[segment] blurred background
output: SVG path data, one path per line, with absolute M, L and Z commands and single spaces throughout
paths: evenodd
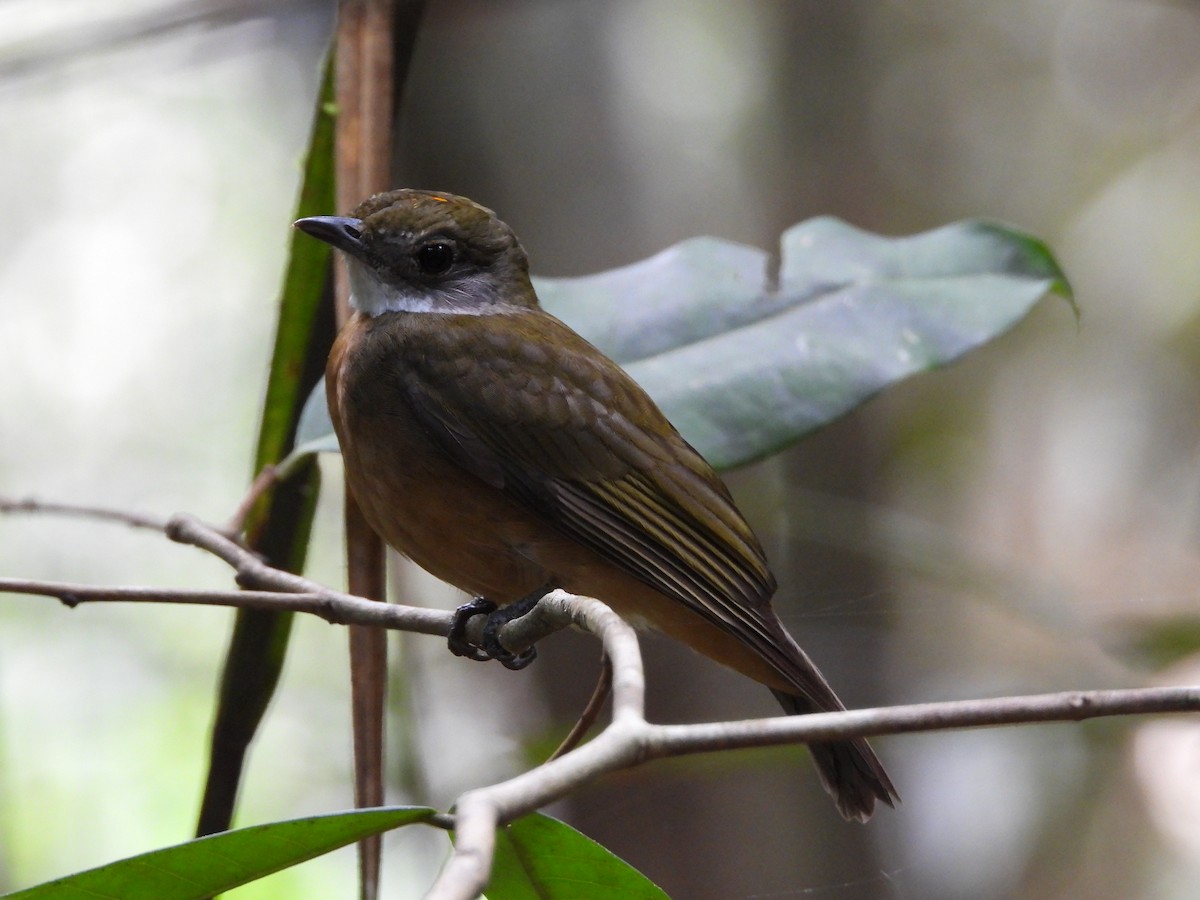
M 1048 240 L 1073 282 L 1083 319 L 1052 298 L 1010 334 L 950 368 L 911 379 L 781 456 L 728 477 L 778 570 L 778 611 L 851 706 L 1199 680 L 1200 477 L 1200 6 L 1132 0 L 637 2 L 440 0 L 429 5 L 399 119 L 396 184 L 462 192 L 497 210 L 522 238 L 538 275 L 583 274 L 631 262 L 697 233 L 773 248 L 787 225 L 823 213 L 887 234 L 911 233 L 973 215 L 1005 220 Z M 0 494 L 226 519 L 247 486 L 291 213 L 333 3 L 215 0 L 0 0 Z M 606 779 L 551 810 L 636 865 L 675 897 L 1196 898 L 1200 862 L 1200 727 L 1184 718 L 905 736 L 876 741 L 905 802 L 863 827 L 840 822 L 799 749 L 665 762 Z M 233 614 L 213 609 L 92 605 L 69 611 L 48 599 L 0 596 L 0 892 L 188 838 L 199 802 L 214 689 Z M 539 664 L 520 674 L 461 662 L 431 638 L 396 639 L 390 799 L 447 806 L 462 789 L 518 771 L 554 745 L 588 697 L 599 665 L 595 642 L 566 634 L 545 643 Z M 250 758 L 240 825 L 345 808 L 352 797 L 345 633 L 319 621 L 298 621 L 281 690 Z M 0 575 L 103 583 L 229 587 L 229 571 L 197 552 L 121 528 L 55 518 L 0 517 Z M 768 693 L 661 640 L 647 639 L 651 716 L 664 722 L 774 715 Z M 419 897 L 446 853 L 443 834 L 408 831 L 387 838 L 384 897 Z M 356 861 L 349 849 L 233 893 L 234 897 L 352 896 Z M 340 462 L 330 457 L 309 575 L 340 586 Z M 451 606 L 462 598 L 418 573 L 398 569 L 398 599 Z

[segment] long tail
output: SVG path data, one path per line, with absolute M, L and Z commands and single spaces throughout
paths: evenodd
M 834 799 L 840 812 L 846 819 L 864 822 L 873 814 L 877 799 L 891 808 L 898 799 L 899 795 L 878 758 L 866 740 L 861 738 L 848 741 L 809 744 L 809 748 L 824 788 Z M 844 708 L 833 693 L 829 691 L 830 704 L 819 707 L 807 698 L 772 689 L 772 692 L 788 714 L 804 714 L 823 711 L 832 711 Z
M 846 709 L 818 669 L 778 619 L 766 600 L 742 607 L 742 613 L 753 618 L 754 626 L 695 615 L 695 610 L 647 589 L 640 597 L 640 606 L 630 603 L 616 611 L 625 617 L 641 616 L 646 623 L 716 661 L 769 687 L 788 715 L 838 711 Z M 899 796 L 877 756 L 864 739 L 815 743 L 809 745 L 823 785 L 845 818 L 866 822 L 879 802 L 893 807 Z M 612 597 L 622 597 L 621 591 L 613 590 Z

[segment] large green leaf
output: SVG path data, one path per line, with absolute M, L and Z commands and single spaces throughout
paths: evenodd
M 372 835 L 405 825 L 426 821 L 436 811 L 422 807 L 390 807 L 324 815 L 249 827 L 193 840 L 176 846 L 146 853 L 3 896 L 12 900 L 152 900 L 201 900 Z
M 596 842 L 558 820 L 536 813 L 524 817 L 499 830 L 491 878 L 486 893 L 489 900 L 609 900 L 616 897 L 625 900 L 669 900 L 666 894 L 643 875 Z
M 892 382 L 947 363 L 1010 329 L 1047 293 L 1071 294 L 1064 275 L 1045 245 L 1030 236 L 998 224 L 970 220 L 911 237 L 889 238 L 867 233 L 833 218 L 818 218 L 793 227 L 783 235 L 781 265 L 775 283 L 769 276 L 770 257 L 764 251 L 709 237 L 689 240 L 630 266 L 581 278 L 534 280 L 542 304 L 627 368 L 689 441 L 718 469 L 747 463 L 775 451 L 849 411 Z M 297 443 L 306 453 L 337 449 L 319 387 L 306 406 Z
M 875 236 L 832 218 L 819 218 L 790 228 L 782 239 L 782 261 L 776 286 L 767 279 L 769 256 L 760 250 L 707 238 L 689 240 L 635 266 L 586 278 L 538 282 L 539 295 L 546 306 L 627 367 L 689 441 L 718 469 L 739 465 L 776 451 L 855 407 L 892 382 L 947 363 L 1008 330 L 1050 291 L 1070 295 L 1066 279 L 1046 247 L 1032 237 L 996 224 L 970 220 L 904 239 Z

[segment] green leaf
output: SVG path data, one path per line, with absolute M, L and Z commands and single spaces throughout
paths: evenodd
M 524 817 L 499 830 L 492 873 L 486 893 L 489 900 L 606 900 L 618 897 L 622 900 L 669 900 L 666 894 L 643 875 L 596 842 L 558 820 L 536 813 Z
M 397 827 L 428 820 L 436 811 L 422 807 L 390 807 L 331 814 L 249 827 L 202 838 L 165 849 L 149 852 L 4 896 L 13 900 L 143 900 L 201 900 L 362 839 Z
M 945 364 L 1009 330 L 1050 292 L 1072 298 L 1067 280 L 1046 246 L 1031 236 L 995 223 L 967 221 L 910 237 L 888 238 L 864 232 L 834 218 L 818 218 L 790 228 L 782 238 L 782 261 L 776 285 L 769 278 L 770 257 L 764 251 L 713 238 L 690 239 L 631 266 L 580 278 L 534 280 L 541 303 L 620 363 L 647 390 L 686 438 L 718 469 L 741 465 L 780 450 L 805 434 L 840 417 L 891 383 Z M 306 406 L 303 443 L 308 450 L 336 450 L 323 398 L 314 392 Z
M 766 281 L 768 258 L 762 251 L 705 238 L 687 241 L 635 266 L 587 278 L 538 283 L 538 290 L 547 307 L 624 364 L 686 438 L 717 468 L 737 466 L 768 455 L 848 412 L 892 382 L 947 363 L 1010 329 L 1047 293 L 1071 294 L 1066 279 L 1045 246 L 1028 235 L 991 223 L 968 221 L 911 237 L 887 238 L 867 233 L 833 218 L 818 218 L 786 231 L 777 287 Z

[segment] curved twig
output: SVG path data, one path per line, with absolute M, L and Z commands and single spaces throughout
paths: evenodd
M 602 657 L 602 668 L 593 692 L 580 716 L 568 734 L 546 761 L 551 761 L 564 755 L 575 748 L 597 720 L 604 702 L 610 696 L 612 679 L 612 666 L 608 657 L 605 653 Z

